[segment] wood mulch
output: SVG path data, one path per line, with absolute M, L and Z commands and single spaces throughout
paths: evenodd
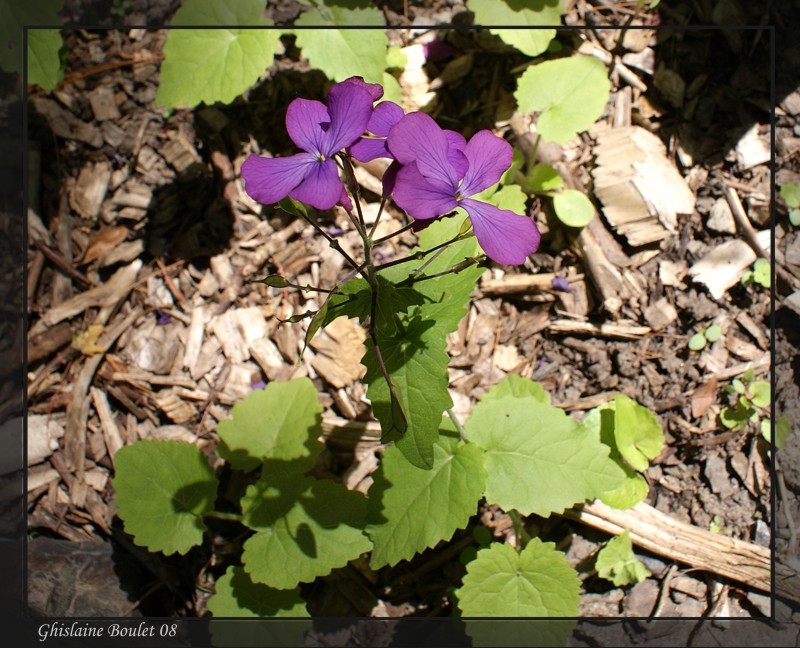
M 569 185 L 588 192 L 603 213 L 577 235 L 550 228 L 544 210 L 537 217 L 546 242 L 525 268 L 491 268 L 476 287 L 468 315 L 449 339 L 451 392 L 457 413 L 467 413 L 483 392 L 512 372 L 541 382 L 555 404 L 578 414 L 623 393 L 656 411 L 663 426 L 667 445 L 645 474 L 652 488 L 646 502 L 620 518 L 596 504 L 537 523 L 543 536 L 558 541 L 585 581 L 580 613 L 589 616 L 769 616 L 769 549 L 772 520 L 769 456 L 756 424 L 733 434 L 720 426 L 717 415 L 728 400 L 721 387 L 751 368 L 758 378 L 768 377 L 772 353 L 789 378 L 777 378 L 778 410 L 798 422 L 796 364 L 800 239 L 779 202 L 774 251 L 778 280 L 778 349 L 771 349 L 769 291 L 739 285 L 740 274 L 769 252 L 769 117 L 759 99 L 765 82 L 756 65 L 766 50 L 748 32 L 736 52 L 755 51 L 747 65 L 735 66 L 722 33 L 686 32 L 660 42 L 657 30 L 630 31 L 616 48 L 627 12 L 578 0 L 566 17 L 569 25 L 597 21 L 608 28 L 573 32 L 574 46 L 614 67 L 609 110 L 594 127 L 563 147 L 541 145 L 536 157 L 557 167 Z M 363 329 L 342 318 L 316 335 L 302 357 L 304 326 L 279 321 L 319 306 L 314 296 L 253 282 L 275 271 L 299 284 L 329 286 L 346 274 L 342 259 L 307 225 L 247 197 L 238 170 L 249 154 L 292 147 L 281 133 L 283 108 L 300 87 L 319 95 L 326 81 L 287 51 L 264 76 L 263 82 L 235 104 L 161 113 L 154 104 L 165 30 L 126 29 L 66 31 L 67 75 L 56 91 L 32 96 L 28 273 L 28 509 L 30 531 L 81 545 L 111 541 L 153 578 L 184 571 L 185 585 L 158 594 L 142 589 L 142 609 L 156 615 L 201 614 L 216 573 L 194 556 L 181 561 L 145 557 L 125 538 L 113 504 L 114 453 L 139 439 L 175 439 L 195 443 L 215 459 L 216 427 L 238 400 L 266 382 L 308 375 L 316 384 L 325 413 L 326 469 L 352 488 L 366 491 L 380 456 L 379 432 L 360 381 Z M 452 546 L 431 550 L 396 569 L 369 575 L 373 586 L 364 590 L 364 565 L 351 565 L 326 579 L 311 605 L 317 613 L 389 616 L 449 613 L 445 590 L 464 573 Z M 800 523 L 797 435 L 783 452 L 776 522 L 779 594 L 798 603 L 796 524 Z M 406 103 L 421 103 L 434 86 L 442 98 L 435 115 L 471 93 L 480 97 L 502 53 L 475 57 L 468 75 L 448 74 L 447 62 L 405 70 Z M 615 588 L 592 573 L 591 560 L 604 541 L 622 528 L 630 528 L 652 577 L 630 588 Z M 778 183 L 798 180 L 800 93 L 794 87 L 776 110 Z M 394 38 L 414 55 L 429 34 L 399 29 L 413 19 L 452 22 L 464 5 L 439 1 L 404 9 L 385 3 Z M 509 88 L 498 89 L 497 111 L 489 120 L 465 109 L 464 123 L 493 128 L 531 154 L 530 117 L 509 110 Z M 358 239 L 344 213 L 334 210 L 326 223 L 346 250 L 358 250 Z M 686 348 L 689 337 L 713 324 L 722 327 L 722 338 L 697 353 Z M 507 515 L 484 507 L 477 517 L 500 538 L 511 531 Z M 357 176 L 368 197 L 379 193 L 380 165 L 362 165 Z M 410 233 L 378 250 L 387 259 L 401 255 L 415 243 Z M 402 224 L 403 214 L 391 207 L 378 232 L 388 233 Z M 746 557 L 739 573 L 718 567 L 735 552 Z M 36 588 L 39 561 L 32 547 L 31 580 Z M 276 11 L 290 14 L 294 3 L 280 3 Z M 780 603 L 787 620 L 798 613 Z M 737 110 L 726 110 L 734 94 Z

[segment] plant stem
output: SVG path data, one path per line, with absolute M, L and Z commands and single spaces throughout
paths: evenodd
M 469 233 L 459 234 L 447 241 L 426 250 L 418 251 L 400 259 L 396 259 L 374 267 L 376 271 L 378 271 L 415 260 L 419 260 L 434 252 L 454 243 L 464 239 L 473 234 L 470 231 Z M 424 266 L 417 271 L 417 272 L 424 268 Z
M 406 225 L 399 229 L 381 238 L 373 241 L 373 245 L 377 245 L 393 238 L 398 235 L 403 233 L 411 229 L 414 225 L 414 220 Z M 372 235 L 374 231 L 373 227 L 373 231 L 369 233 Z
M 371 227 L 368 235 L 371 240 L 374 235 L 380 219 L 382 215 L 384 209 L 387 202 L 387 198 L 382 198 L 377 215 L 374 222 Z M 387 237 L 384 237 L 374 242 L 375 244 L 379 243 L 388 238 L 395 236 L 399 232 L 395 232 Z M 398 231 L 402 231 L 406 228 L 404 228 Z
M 514 543 L 518 553 L 522 551 L 531 538 L 525 527 L 520 515 L 515 509 L 510 509 L 508 514 L 512 521 L 516 542 Z
M 228 513 L 217 511 L 212 510 L 204 514 L 205 517 L 208 517 L 221 520 L 241 522 L 242 518 L 241 514 Z
M 467 441 L 466 433 L 464 428 L 458 418 L 453 411 L 452 408 L 447 408 L 446 412 L 451 420 L 454 424 L 459 434 L 460 439 L 465 442 Z
M 332 237 L 322 228 L 309 217 L 307 215 L 303 215 L 304 219 L 319 233 L 326 239 L 331 247 L 341 254 L 348 263 L 350 265 L 367 280 L 367 276 L 364 270 L 364 265 L 359 265 L 341 246 L 337 240 Z

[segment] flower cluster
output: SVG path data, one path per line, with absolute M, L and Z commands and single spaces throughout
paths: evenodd
M 327 96 L 327 106 L 319 101 L 296 99 L 287 108 L 286 123 L 289 136 L 302 152 L 283 158 L 248 157 L 240 169 L 247 193 L 258 202 L 272 204 L 288 196 L 322 210 L 339 204 L 349 211 L 352 203 L 340 178 L 334 156 L 344 152 L 363 163 L 380 157 L 393 159 L 383 178 L 383 198 L 390 197 L 415 220 L 431 219 L 460 207 L 468 214 L 477 240 L 489 258 L 501 264 L 521 264 L 538 248 L 540 236 L 536 226 L 530 218 L 497 207 L 473 197 L 498 182 L 512 162 L 512 148 L 506 141 L 487 130 L 479 131 L 468 141 L 458 133 L 440 128 L 430 116 L 419 112 L 405 114 L 399 105 L 386 100 L 372 107 L 384 95 L 380 85 L 366 83 L 358 76 L 332 86 Z

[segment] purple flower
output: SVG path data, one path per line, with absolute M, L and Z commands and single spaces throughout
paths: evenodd
M 540 234 L 531 219 L 508 210 L 504 210 L 471 197 L 498 182 L 504 171 L 509 168 L 512 160 L 512 148 L 506 141 L 487 130 L 478 131 L 468 142 L 458 133 L 442 130 L 431 117 L 423 113 L 410 113 L 393 127 L 388 135 L 388 147 L 397 161 L 403 165 L 398 174 L 393 193 L 395 202 L 415 219 L 431 219 L 461 206 L 469 215 L 476 238 L 488 257 L 500 264 L 521 264 L 539 247 Z
M 570 286 L 570 285 L 567 279 L 562 277 L 553 277 L 551 283 L 553 289 L 557 291 L 568 292 L 573 292 L 574 288 Z
M 303 152 L 286 158 L 267 158 L 251 155 L 240 167 L 246 191 L 254 200 L 264 204 L 273 204 L 288 196 L 322 210 L 332 208 L 337 202 L 352 207 L 332 155 L 355 143 L 366 129 L 372 113 L 372 103 L 383 95 L 381 85 L 365 83 L 362 78 L 354 77 L 333 86 L 327 96 L 327 108 L 322 102 L 299 98 L 291 101 L 286 114 L 286 125 L 290 138 Z
M 383 196 L 388 197 L 392 192 L 397 173 L 400 169 L 400 165 L 388 149 L 387 138 L 391 128 L 404 117 L 403 109 L 396 103 L 389 101 L 385 101 L 375 106 L 366 129 L 375 137 L 363 137 L 350 148 L 353 157 L 362 162 L 366 162 L 379 158 L 390 158 L 394 160 L 385 171 L 383 177 Z

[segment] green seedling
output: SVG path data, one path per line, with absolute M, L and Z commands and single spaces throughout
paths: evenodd
M 765 259 L 761 258 L 756 260 L 751 270 L 746 272 L 742 277 L 741 282 L 744 287 L 748 287 L 755 283 L 760 285 L 768 289 L 771 287 L 771 268 L 770 263 Z
M 691 337 L 688 343 L 688 348 L 693 351 L 699 351 L 705 348 L 707 342 L 714 342 L 721 338 L 722 332 L 720 326 L 716 325 L 712 325 L 703 331 L 695 334 Z
M 771 400 L 771 386 L 768 381 L 760 380 L 754 380 L 753 370 L 748 370 L 739 378 L 733 380 L 731 384 L 722 389 L 735 398 L 735 405 L 723 407 L 720 413 L 720 422 L 727 428 L 731 430 L 742 430 L 751 422 L 757 422 L 761 417 L 762 411 L 769 407 Z
M 793 226 L 797 227 L 800 223 L 800 185 L 794 184 L 786 184 L 780 187 L 780 194 L 789 209 L 788 216 L 789 220 Z

